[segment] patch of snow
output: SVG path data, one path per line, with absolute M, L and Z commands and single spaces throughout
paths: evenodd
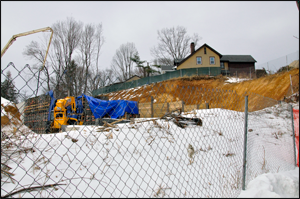
M 4 107 L 8 105 L 10 105 L 14 106 L 14 103 L 2 97 L 1 98 L 1 105 L 2 103 Z
M 246 190 L 242 190 L 238 198 L 299 198 L 299 167 L 296 167 L 294 170 L 278 172 L 279 173 L 266 173 L 258 176 L 254 179 L 250 181 L 246 188 Z
M 229 79 L 224 82 L 229 83 L 238 83 L 244 81 L 251 80 L 247 78 L 242 78 L 230 77 L 226 77 Z

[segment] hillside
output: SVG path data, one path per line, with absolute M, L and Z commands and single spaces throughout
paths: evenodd
M 239 83 L 228 83 L 228 78 L 222 76 L 212 77 L 204 76 L 184 77 L 161 82 L 159 83 L 147 85 L 131 89 L 123 90 L 106 94 L 110 100 L 116 100 L 121 99 L 139 101 L 140 103 L 151 102 L 151 95 L 155 100 L 154 102 L 158 103 L 173 102 L 183 100 L 187 104 L 195 104 L 195 100 L 191 96 L 192 92 L 203 90 L 220 90 L 224 91 L 228 90 L 236 92 L 237 95 L 241 95 L 247 92 L 255 93 L 276 100 L 283 100 L 285 96 L 289 96 L 292 94 L 290 84 L 290 74 L 292 78 L 293 93 L 299 92 L 299 68 L 297 68 L 287 72 L 283 72 L 276 74 L 270 75 L 256 79 L 243 81 Z

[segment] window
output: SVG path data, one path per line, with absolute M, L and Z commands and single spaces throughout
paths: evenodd
M 215 57 L 210 57 L 210 64 L 215 64 Z
M 206 47 L 204 47 L 204 54 L 206 54 Z
M 197 60 L 197 64 L 202 64 L 202 62 L 201 57 L 197 57 L 196 60 Z
M 56 118 L 63 118 L 63 114 L 61 113 L 57 113 L 56 116 Z
M 222 69 L 226 68 L 224 66 L 224 62 L 219 63 L 221 64 L 221 69 Z

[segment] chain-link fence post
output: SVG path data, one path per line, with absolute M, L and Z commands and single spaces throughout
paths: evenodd
M 246 161 L 247 145 L 247 136 L 248 120 L 248 96 L 245 96 L 245 115 L 244 132 L 244 146 L 243 163 L 243 175 L 242 186 L 242 190 L 245 190 L 245 184 L 246 168 Z
M 292 124 L 293 139 L 294 158 L 295 166 L 297 166 L 297 160 L 296 156 L 297 158 L 296 152 L 297 154 L 296 150 L 295 141 L 295 136 L 294 123 L 293 108 L 291 104 L 289 105 L 290 109 Z
M 151 116 L 153 119 L 154 115 L 154 110 L 153 106 L 154 100 L 153 96 L 151 96 Z

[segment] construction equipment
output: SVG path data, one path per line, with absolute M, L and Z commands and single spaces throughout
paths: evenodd
M 50 107 L 49 111 L 50 117 L 46 125 L 46 133 L 53 132 L 58 132 L 58 130 L 62 128 L 63 125 L 83 125 L 84 115 L 82 102 L 79 100 L 72 96 L 68 96 L 67 98 L 55 100 L 55 98 L 53 99 L 55 104 L 54 108 Z M 52 103 L 49 104 L 53 104 L 53 101 Z
M 138 106 L 137 102 L 133 101 L 121 100 L 110 100 L 112 101 L 98 99 L 93 97 L 82 94 L 82 96 L 75 97 L 69 96 L 63 99 L 58 99 L 56 100 L 53 96 L 53 91 L 49 91 L 46 95 L 50 95 L 51 99 L 48 114 L 48 119 L 46 123 L 46 133 L 53 133 L 57 132 L 61 129 L 66 125 L 80 125 L 95 124 L 97 119 L 107 118 L 112 119 L 118 119 L 124 117 L 129 120 L 132 117 L 138 117 Z M 98 120 L 99 124 L 103 124 L 100 120 L 99 122 Z
M 57 100 L 56 105 L 54 109 L 51 114 L 53 114 L 53 123 L 51 126 L 51 128 L 56 129 L 60 129 L 62 125 L 71 125 L 73 124 L 78 125 L 82 125 L 83 123 L 82 119 L 83 115 L 83 113 L 76 113 L 76 108 L 75 97 L 65 97 L 67 98 Z
M 43 67 L 40 69 L 42 70 L 45 65 L 45 63 L 47 56 L 50 45 L 52 38 L 53 34 L 53 30 L 49 27 L 45 27 L 47 28 L 43 28 L 39 29 L 26 32 L 14 35 L 12 37 L 4 47 L 1 51 L 1 58 L 7 50 L 13 43 L 16 39 L 17 38 L 19 37 L 28 35 L 40 32 L 44 32 L 51 31 L 51 34 L 49 42 L 45 56 L 43 63 Z

